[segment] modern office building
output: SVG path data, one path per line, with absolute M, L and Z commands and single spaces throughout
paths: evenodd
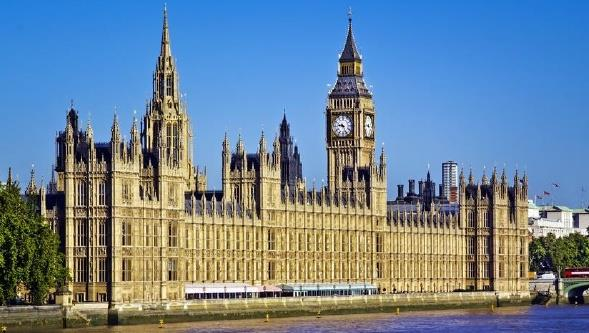
M 443 163 L 442 164 L 442 196 L 446 197 L 450 203 L 458 203 L 458 164 L 453 161 L 448 161 Z

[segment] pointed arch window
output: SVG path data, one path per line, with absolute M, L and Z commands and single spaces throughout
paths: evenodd
M 169 149 L 171 147 L 172 139 L 172 129 L 171 124 L 167 124 L 166 129 L 166 147 Z
M 106 205 L 106 183 L 104 180 L 100 180 L 98 186 L 98 205 L 102 206 Z
M 168 74 L 166 77 L 166 96 L 172 96 L 173 94 L 173 79 L 171 74 Z
M 179 159 L 178 153 L 179 149 L 179 133 L 178 124 L 176 123 L 174 123 L 173 128 L 173 134 L 174 154 L 174 158 L 177 163 Z
M 86 182 L 82 180 L 81 180 L 77 182 L 76 187 L 76 206 L 85 206 L 87 198 L 86 194 L 86 190 L 87 186 L 86 187 Z

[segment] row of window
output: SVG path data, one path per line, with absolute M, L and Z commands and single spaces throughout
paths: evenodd
M 482 269 L 480 272 L 480 277 L 477 271 L 477 266 L 478 266 L 476 262 L 467 262 L 467 278 L 487 278 L 491 277 L 489 272 L 493 271 L 493 263 L 491 262 L 482 263 Z M 516 275 L 522 278 L 526 277 L 527 271 L 526 265 L 523 262 L 516 266 L 518 270 Z M 505 278 L 506 276 L 505 267 L 504 263 L 500 262 L 498 266 L 498 278 Z
M 258 272 L 258 280 L 261 276 L 261 263 L 257 262 L 244 263 L 238 262 L 232 265 L 228 262 L 224 263 L 218 262 L 214 265 L 210 262 L 206 262 L 206 272 L 200 272 L 198 262 L 196 266 L 196 275 L 195 280 L 206 279 L 220 280 L 231 279 L 232 275 L 237 281 L 246 278 L 245 273 L 255 265 Z M 323 277 L 323 272 L 329 277 L 333 277 L 332 265 L 326 265 L 324 271 L 320 262 L 311 263 L 298 262 L 300 263 L 290 262 L 285 265 L 285 270 L 288 265 L 288 278 L 297 279 L 297 267 L 299 278 Z M 84 282 L 90 280 L 88 258 L 75 258 L 74 265 L 74 282 Z M 492 262 L 483 263 L 479 275 L 477 262 L 467 262 L 467 278 L 489 278 L 492 270 Z M 159 260 L 153 260 L 153 266 L 151 260 L 146 260 L 144 270 L 140 271 L 147 274 L 146 280 L 158 280 Z M 107 273 L 107 258 L 97 258 L 97 275 L 91 279 L 97 282 L 106 282 Z M 178 272 L 178 258 L 168 258 L 167 263 L 167 281 L 177 281 L 179 277 Z M 121 277 L 122 281 L 132 281 L 132 258 L 122 258 Z M 266 279 L 273 280 L 277 278 L 277 265 L 274 260 L 267 263 Z M 386 268 L 384 263 L 376 261 L 375 270 L 376 278 L 383 278 Z M 365 272 L 361 263 L 359 272 L 354 265 L 350 265 L 349 275 L 356 278 L 360 278 L 359 273 Z M 501 262 L 498 266 L 498 278 L 505 278 L 505 264 Z M 342 279 L 348 277 L 348 271 L 344 269 L 345 263 L 340 263 L 339 275 Z M 518 265 L 518 276 L 525 277 L 526 269 L 524 262 Z M 190 266 L 186 261 L 185 279 L 190 281 Z M 419 271 L 425 273 L 424 267 L 420 262 Z M 228 273 L 227 277 L 222 276 Z
M 74 221 L 75 229 L 75 246 L 82 247 L 88 246 L 89 239 L 88 235 L 89 231 L 88 219 L 77 219 Z M 102 219 L 97 222 L 98 233 L 97 242 L 97 246 L 106 246 L 106 220 Z
M 165 92 L 165 96 L 173 96 L 174 88 L 174 83 L 173 76 L 172 74 L 168 74 L 165 76 L 165 80 L 161 79 L 159 81 L 159 92 L 163 95 Z
M 206 280 L 220 281 L 229 280 L 246 280 L 255 279 L 259 280 L 264 278 L 270 280 L 287 278 L 292 280 L 299 279 L 307 280 L 318 279 L 355 279 L 366 278 L 365 273 L 370 270 L 368 262 L 357 262 L 355 265 L 348 262 L 339 262 L 334 265 L 324 265 L 322 261 L 308 262 L 302 262 L 290 261 L 282 263 L 275 261 L 268 261 L 265 272 L 262 271 L 262 263 L 258 261 L 238 261 L 234 263 L 217 261 L 216 262 L 206 261 L 201 268 L 200 263 L 195 263 L 195 275 L 193 280 L 197 281 Z M 377 262 L 375 266 L 375 273 L 377 278 L 383 278 L 386 270 L 385 263 Z M 191 281 L 191 267 L 187 266 L 186 279 Z M 278 275 L 280 271 L 283 275 Z
M 75 206 L 88 206 L 88 195 L 89 191 L 87 182 L 83 180 L 80 180 L 75 182 Z M 107 185 L 106 181 L 98 181 L 98 188 L 97 205 L 101 206 L 105 206 L 107 203 Z
M 132 246 L 132 226 L 131 222 L 126 221 L 122 223 L 121 228 L 122 241 L 121 246 Z M 145 234 L 146 246 L 151 246 L 152 242 L 151 241 L 153 238 L 153 246 L 158 246 L 159 232 L 159 227 L 154 225 L 153 228 L 153 234 L 151 234 L 152 227 L 148 226 L 145 227 Z M 168 235 L 168 243 L 167 243 L 169 247 L 178 247 L 178 228 L 177 224 L 173 223 L 169 223 L 167 237 Z
M 480 227 L 484 227 L 491 228 L 492 226 L 492 220 L 489 215 L 488 212 L 484 211 L 481 214 L 478 218 L 476 218 L 475 211 L 468 211 L 467 214 L 467 227 L 471 228 Z M 478 219 L 480 223 L 477 226 L 477 221 Z
M 74 282 L 85 282 L 89 280 L 100 282 L 106 282 L 107 272 L 107 258 L 101 257 L 97 259 L 97 267 L 96 276 L 90 276 L 89 273 L 88 259 L 84 257 L 76 257 L 74 261 Z

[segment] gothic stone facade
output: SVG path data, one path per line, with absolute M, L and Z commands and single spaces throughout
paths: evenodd
M 350 18 L 346 42 L 340 58 L 337 80 L 329 94 L 325 115 L 328 183 L 317 187 L 308 185 L 302 180 L 299 153 L 293 146 L 289 126 L 284 118 L 280 137 L 273 139 L 271 152 L 262 133 L 257 152 L 248 155 L 240 138 L 232 152 L 227 135 L 221 147 L 222 167 L 222 190 L 207 191 L 206 174 L 193 167 L 191 122 L 179 93 L 178 73 L 171 51 L 167 17 L 165 13 L 160 53 L 153 78 L 153 93 L 139 130 L 136 120 L 132 125 L 129 140 L 123 140 L 116 115 L 113 122 L 110 142 L 96 142 L 90 124 L 80 130 L 77 111 L 72 107 L 67 114 L 65 130 L 56 137 L 56 177 L 41 197 L 40 210 L 54 226 L 62 241 L 62 246 L 73 280 L 70 287 L 78 301 L 155 302 L 183 299 L 185 282 L 243 282 L 256 285 L 273 285 L 288 283 L 366 282 L 378 286 L 381 292 L 402 291 L 447 291 L 470 288 L 509 291 L 526 290 L 527 254 L 526 231 L 527 179 L 515 179 L 513 186 L 495 176 L 479 185 L 461 180 L 459 210 L 446 211 L 435 205 L 426 210 L 420 208 L 409 210 L 387 203 L 387 170 L 384 150 L 375 158 L 376 113 L 371 93 L 363 81 L 363 62 L 355 45 Z

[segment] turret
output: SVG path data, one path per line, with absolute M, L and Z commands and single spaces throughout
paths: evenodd
M 86 132 L 86 136 L 87 142 L 89 145 L 94 142 L 94 137 L 93 128 L 92 128 L 90 120 L 88 120 L 87 125 Z
M 111 139 L 112 157 L 113 161 L 120 158 L 120 149 L 121 137 L 118 119 L 116 112 L 113 119 L 113 123 L 111 127 Z
M 266 160 L 267 152 L 266 142 L 263 130 L 259 141 L 258 151 L 260 167 L 261 167 L 266 164 Z
M 379 168 L 380 170 L 380 174 L 381 178 L 386 179 L 386 171 L 387 159 L 385 153 L 384 144 L 381 149 L 380 162 Z
M 462 167 L 460 172 L 459 179 L 459 197 L 458 199 L 461 204 L 460 206 L 461 208 L 461 216 L 464 216 L 464 209 L 465 205 L 464 205 L 466 198 L 466 182 L 464 174 L 464 170 Z
M 472 171 L 472 169 L 470 169 L 469 174 L 469 183 L 467 184 L 471 185 L 474 185 L 474 177 Z
M 281 160 L 280 143 L 278 136 L 276 136 L 273 143 L 273 161 L 274 165 L 279 165 Z
M 131 142 L 130 140 L 132 150 L 131 152 L 133 159 L 136 163 L 140 161 L 141 149 L 141 144 L 139 132 L 137 126 L 137 121 L 135 117 L 133 119 L 132 127 L 130 132 Z
M 489 185 L 489 180 L 486 174 L 486 168 L 483 168 L 483 174 L 481 180 L 482 185 Z
M 525 170 L 524 173 L 523 177 L 521 181 L 521 197 L 520 199 L 525 201 L 526 199 L 527 201 L 528 189 L 528 180 L 527 173 Z
M 88 149 L 89 162 L 91 162 L 95 160 L 96 156 L 95 156 L 94 135 L 90 120 L 88 120 L 86 131 L 86 138 Z
M 245 154 L 245 150 L 243 141 L 241 135 L 242 134 L 239 134 L 238 139 L 236 146 L 236 153 L 240 156 Z
M 30 179 L 27 187 L 25 191 L 25 194 L 30 197 L 36 195 L 37 195 L 37 187 L 35 177 L 35 175 L 34 164 L 31 169 L 30 175 Z
M 74 138 L 74 131 L 72 125 L 70 121 L 66 122 L 65 139 L 65 170 L 72 170 L 74 162 L 74 151 L 75 147 Z
M 230 174 L 231 154 L 230 143 L 226 132 L 225 134 L 222 146 L 222 186 L 224 198 L 224 201 L 228 201 L 231 197 L 229 181 Z M 235 207 L 232 209 L 235 210 Z
M 506 189 L 508 185 L 507 180 L 505 169 L 506 168 L 503 168 L 501 178 L 501 185 L 505 187 Z

